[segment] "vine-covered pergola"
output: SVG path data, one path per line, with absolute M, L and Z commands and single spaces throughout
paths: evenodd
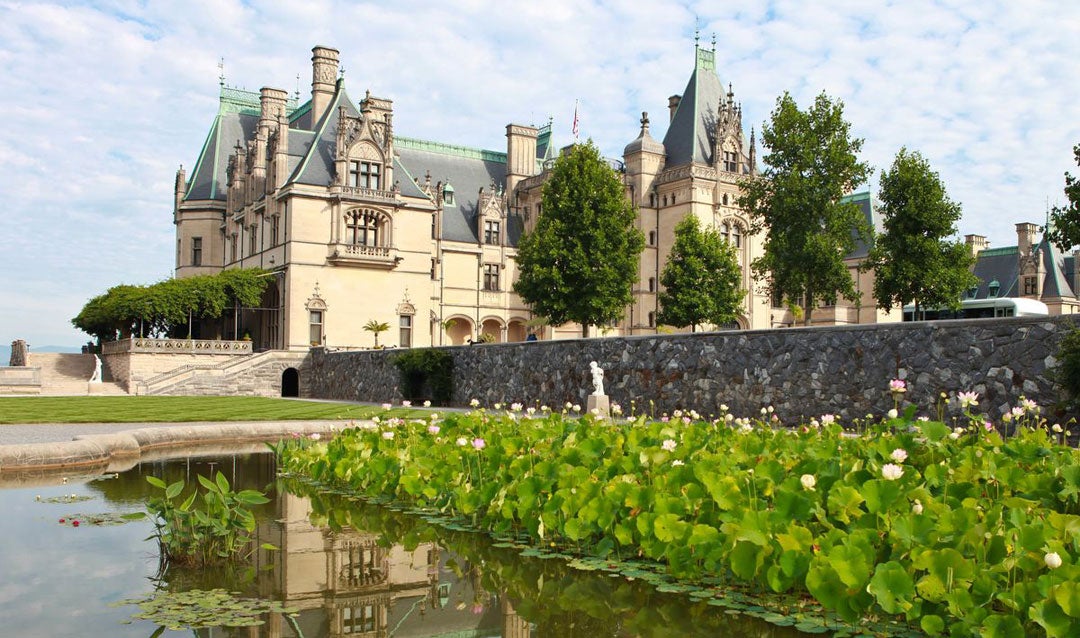
M 103 342 L 127 338 L 134 335 L 143 336 L 166 335 L 185 325 L 190 338 L 192 321 L 200 319 L 221 319 L 229 309 L 258 306 L 263 293 L 272 280 L 273 272 L 254 268 L 250 269 L 229 269 L 213 275 L 203 275 L 167 280 L 144 286 L 120 284 L 89 300 L 72 322 L 75 327 Z

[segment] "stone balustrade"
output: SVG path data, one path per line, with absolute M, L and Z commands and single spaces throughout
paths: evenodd
M 126 353 L 163 353 L 186 354 L 209 354 L 220 355 L 224 354 L 247 355 L 253 352 L 251 341 L 242 340 L 238 341 L 215 340 L 175 339 L 163 339 L 134 337 L 129 339 L 112 342 L 107 342 L 102 345 L 102 354 L 106 355 Z

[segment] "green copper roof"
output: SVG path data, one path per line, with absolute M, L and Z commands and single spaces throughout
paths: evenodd
M 220 93 L 219 113 L 240 113 L 259 116 L 261 112 L 261 93 L 221 86 Z M 290 115 L 297 109 L 297 97 L 286 98 L 286 113 Z
M 1013 255 L 1018 253 L 1018 250 L 1016 246 L 1011 246 L 1007 247 L 1003 247 L 991 249 L 985 249 L 979 252 L 979 257 L 986 257 L 1008 255 Z
M 436 142 L 403 137 L 394 137 L 394 144 L 399 147 L 414 150 L 426 151 L 465 158 L 502 163 L 506 163 L 507 159 L 506 153 Z
M 843 196 L 840 200 L 840 203 L 858 202 L 862 201 L 869 200 L 871 196 L 869 191 L 862 191 L 858 192 Z

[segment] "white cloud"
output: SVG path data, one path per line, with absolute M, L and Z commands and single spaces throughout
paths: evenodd
M 1080 4 L 1053 2 L 864 2 L 851 0 L 809 4 L 793 0 L 740 3 L 735 7 L 709 2 L 602 3 L 559 0 L 544 2 L 271 2 L 198 0 L 177 6 L 122 0 L 81 3 L 0 1 L 0 117 L 7 125 L 0 132 L 1 249 L 4 259 L 0 283 L 15 306 L 0 313 L 0 339 L 25 338 L 37 344 L 84 342 L 68 323 L 86 299 L 119 282 L 147 283 L 166 277 L 173 266 L 172 181 L 177 165 L 192 166 L 216 110 L 218 63 L 224 57 L 227 83 L 252 90 L 269 85 L 306 94 L 310 89 L 310 48 L 318 43 L 340 49 L 349 91 L 356 99 L 367 89 L 395 101 L 395 130 L 402 135 L 500 150 L 507 122 L 542 124 L 553 116 L 556 144 L 568 143 L 575 99 L 579 101 L 582 134 L 614 156 L 637 134 L 641 111 L 649 111 L 654 138 L 666 131 L 668 96 L 682 91 L 693 65 L 693 33 L 699 25 L 703 47 L 716 35 L 718 73 L 744 104 L 744 125 L 759 128 L 784 90 L 806 105 L 821 90 L 842 101 L 855 133 L 866 140 L 863 157 L 878 169 L 887 168 L 901 145 L 924 153 L 966 212 L 959 231 L 988 235 L 994 245 L 1011 245 L 1017 221 L 1043 221 L 1046 203 L 1061 203 L 1064 170 L 1077 172 L 1070 149 L 1080 141 L 1080 64 Z

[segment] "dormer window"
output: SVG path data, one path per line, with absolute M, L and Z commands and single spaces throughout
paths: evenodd
M 484 221 L 484 243 L 487 244 L 498 245 L 500 242 L 500 222 L 496 221 Z
M 969 288 L 966 292 L 966 297 L 969 299 L 976 299 L 978 292 L 978 286 Z
M 998 295 L 1000 287 L 1000 283 L 995 279 L 989 283 L 988 288 L 988 298 L 996 298 Z
M 364 161 L 349 161 L 349 186 L 356 188 L 365 188 L 378 190 L 381 186 L 381 164 L 376 162 Z
M 736 172 L 738 167 L 737 160 L 737 154 L 732 151 L 723 151 L 723 162 L 724 170 L 728 172 Z
M 443 190 L 443 206 L 452 206 L 455 204 L 454 191 L 453 187 L 447 182 Z

